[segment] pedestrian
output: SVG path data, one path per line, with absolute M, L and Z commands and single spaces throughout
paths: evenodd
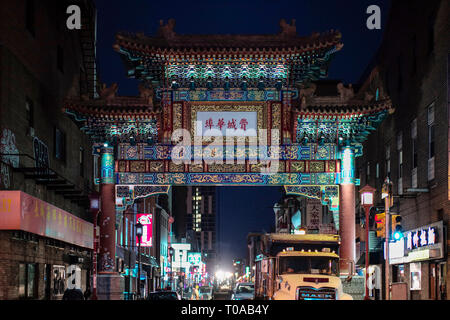
M 193 290 L 191 300 L 199 300 L 199 287 L 200 286 L 196 285 Z
M 84 296 L 85 300 L 89 300 L 90 296 L 91 296 L 91 292 L 90 287 L 87 287 L 87 288 L 84 293 Z
M 66 289 L 63 296 L 62 300 L 84 300 L 84 296 L 82 291 L 79 289 L 73 288 L 75 289 Z

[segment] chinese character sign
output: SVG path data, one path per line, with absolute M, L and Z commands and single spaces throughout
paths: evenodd
M 196 133 L 197 136 L 248 136 L 257 137 L 257 112 L 197 112 Z
M 188 252 L 188 262 L 193 265 L 200 265 L 201 261 L 201 253 L 199 252 Z
M 141 240 L 141 246 L 146 247 L 151 247 L 152 245 L 152 214 L 137 214 L 137 222 L 140 222 L 143 226 L 143 232 Z M 139 245 L 139 240 L 136 236 L 136 245 Z
M 416 249 L 422 247 L 431 245 L 435 245 L 437 242 L 437 238 L 436 234 L 437 232 L 437 228 L 435 227 L 430 226 L 430 227 L 422 229 L 412 230 L 414 231 L 407 232 L 406 239 L 407 237 L 407 249 L 410 250 Z
M 322 221 L 322 204 L 320 200 L 314 199 L 307 199 L 307 205 L 306 209 L 307 219 L 307 225 L 308 229 L 319 229 L 319 227 Z

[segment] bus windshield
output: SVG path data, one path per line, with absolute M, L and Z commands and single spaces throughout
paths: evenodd
M 339 260 L 335 258 L 325 257 L 298 256 L 297 256 L 291 256 L 287 257 L 279 257 L 279 274 L 318 274 L 338 276 L 338 268 Z

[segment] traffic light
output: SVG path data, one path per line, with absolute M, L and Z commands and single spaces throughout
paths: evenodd
M 376 231 L 377 237 L 384 238 L 386 234 L 385 221 L 385 212 L 378 214 L 375 215 Z
M 375 230 L 376 226 L 375 219 L 376 214 L 384 212 L 383 211 L 383 210 L 378 208 L 374 206 L 373 205 L 370 209 L 369 214 L 369 226 L 370 230 Z
M 392 215 L 392 228 L 393 234 L 392 236 L 395 241 L 397 241 L 403 238 L 403 230 L 401 225 L 402 219 L 403 218 L 399 215 Z

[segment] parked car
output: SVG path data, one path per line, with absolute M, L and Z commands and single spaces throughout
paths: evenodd
M 157 291 L 149 293 L 147 300 L 182 300 L 179 294 L 175 291 Z
M 232 295 L 231 299 L 234 300 L 253 300 L 254 298 L 254 284 L 249 282 L 250 283 L 238 283 L 235 288 Z
M 199 299 L 202 300 L 212 300 L 213 294 L 213 288 L 209 286 L 203 286 L 199 288 Z

